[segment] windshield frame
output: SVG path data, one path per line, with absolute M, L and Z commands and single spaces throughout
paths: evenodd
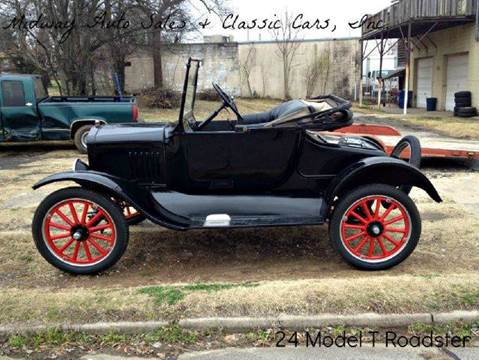
M 186 118 L 187 113 L 191 110 L 191 114 L 187 115 L 195 121 L 194 116 L 194 110 L 196 98 L 198 81 L 198 77 L 199 69 L 201 65 L 201 60 L 197 59 L 189 58 L 186 67 L 185 81 L 184 81 L 179 118 L 178 121 L 177 130 L 185 131 L 189 128 L 191 128 L 191 123 L 189 118 Z M 188 94 L 189 96 L 190 74 L 191 70 L 196 72 L 193 74 L 193 83 L 192 90 L 193 92 L 191 102 L 191 109 L 186 109 L 186 103 Z M 190 124 L 185 124 L 186 121 Z
M 48 91 L 43 82 L 41 77 L 39 76 L 34 76 L 33 79 L 33 84 L 36 101 L 39 102 L 49 97 Z M 44 93 L 40 94 L 39 93 L 40 89 Z

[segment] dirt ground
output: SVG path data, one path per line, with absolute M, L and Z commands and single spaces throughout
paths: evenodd
M 479 308 L 479 201 L 476 186 L 479 182 L 479 172 L 473 172 L 460 165 L 442 162 L 427 162 L 424 169 L 445 200 L 443 204 L 436 204 L 422 191 L 414 189 L 412 196 L 419 208 L 423 221 L 423 233 L 418 247 L 411 257 L 401 265 L 388 271 L 372 273 L 354 270 L 342 261 L 330 247 L 326 227 L 308 227 L 242 230 L 218 230 L 177 232 L 161 228 L 148 222 L 130 229 L 130 244 L 122 260 L 111 270 L 101 275 L 83 277 L 67 275 L 51 267 L 38 253 L 33 243 L 30 228 L 34 209 L 44 196 L 66 184 L 53 185 L 34 191 L 30 188 L 36 181 L 55 172 L 69 170 L 74 159 L 80 157 L 70 144 L 56 144 L 0 145 L 0 299 L 0 323 L 31 322 L 92 322 L 101 320 L 134 319 L 191 316 L 276 314 L 283 312 L 299 314 L 325 312 L 349 313 L 359 311 L 397 312 Z M 152 296 L 139 292 L 138 288 L 146 286 L 181 286 L 198 283 L 255 284 L 211 292 L 207 291 L 191 292 L 175 304 L 160 303 Z M 255 111 L 267 104 L 241 102 Z

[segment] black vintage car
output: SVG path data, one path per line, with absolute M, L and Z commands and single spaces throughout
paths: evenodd
M 120 259 L 127 246 L 129 233 L 127 225 L 147 219 L 159 225 L 177 230 L 329 224 L 330 241 L 347 262 L 359 268 L 373 270 L 385 269 L 398 264 L 408 257 L 417 245 L 421 232 L 421 221 L 417 208 L 408 195 L 413 186 L 424 189 L 434 201 L 441 202 L 440 196 L 428 179 L 415 167 L 420 151 L 418 140 L 409 136 L 399 143 L 392 157 L 388 157 L 378 144 L 366 138 L 331 137 L 324 132 L 352 124 L 351 103 L 331 95 L 308 100 L 294 100 L 286 102 L 266 112 L 246 115 L 240 113 L 233 99 L 216 84 L 212 84 L 222 102 L 222 106 L 204 121 L 197 121 L 194 114 L 196 92 L 200 60 L 189 59 L 178 123 L 96 125 L 88 135 L 88 165 L 77 159 L 72 171 L 52 175 L 34 185 L 34 189 L 59 181 L 74 181 L 79 185 L 54 192 L 42 201 L 35 213 L 32 227 L 35 243 L 42 256 L 53 265 L 65 271 L 80 274 L 94 273 L 107 269 Z M 224 108 L 235 114 L 236 120 L 214 120 Z

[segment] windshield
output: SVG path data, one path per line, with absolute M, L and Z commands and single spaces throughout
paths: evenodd
M 182 121 L 183 129 L 186 131 L 191 131 L 192 125 L 193 127 L 196 122 L 194 115 L 194 110 L 198 78 L 198 74 L 200 65 L 200 60 L 189 59 L 188 61 L 182 100 L 182 104 L 181 108 L 182 112 L 180 115 L 180 121 Z

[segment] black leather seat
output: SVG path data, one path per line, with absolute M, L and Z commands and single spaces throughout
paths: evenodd
M 308 107 L 303 101 L 299 100 L 292 100 L 283 103 L 275 107 L 268 111 L 264 112 L 242 115 L 243 121 L 240 122 L 240 124 L 246 124 L 244 125 L 267 123 L 273 121 L 282 117 L 298 111 L 303 110 Z

